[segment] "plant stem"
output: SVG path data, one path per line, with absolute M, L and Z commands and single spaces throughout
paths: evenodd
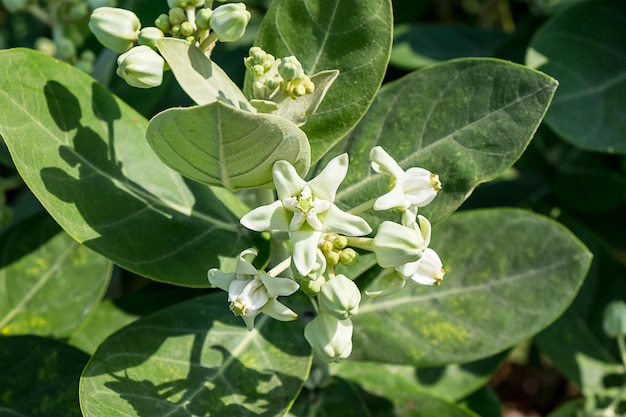
M 290 266 L 292 257 L 290 256 L 280 262 L 269 271 L 267 273 L 268 276 L 275 277 L 282 273 L 284 271 Z
M 372 242 L 373 238 L 359 237 L 347 237 L 348 245 L 349 246 L 373 252 Z
M 199 47 L 202 51 L 209 55 L 218 39 L 218 35 L 213 31 L 211 31 L 209 35 L 206 39 L 202 41 Z
M 372 199 L 361 204 L 347 211 L 347 213 L 357 215 L 372 208 L 376 199 Z

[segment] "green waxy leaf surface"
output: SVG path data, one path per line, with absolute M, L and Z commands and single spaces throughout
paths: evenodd
M 82 371 L 89 358 L 87 354 L 75 348 L 53 340 L 35 336 L 13 336 L 0 338 L 0 415 L 10 417 L 44 416 L 49 417 L 81 417 L 78 399 L 78 381 Z
M 6 142 L 16 166 L 27 185 L 60 225 L 74 238 L 125 268 L 157 280 L 188 286 L 208 286 L 206 272 L 210 267 L 219 265 L 221 258 L 236 256 L 241 250 L 254 245 L 251 236 L 238 226 L 238 220 L 211 189 L 185 179 L 162 164 L 145 140 L 146 120 L 108 92 L 80 70 L 33 51 L 16 49 L 0 51 L 4 76 L 0 77 L 0 133 Z M 18 71 L 21 76 L 16 80 L 8 75 Z
M 373 174 L 370 168 L 369 153 L 372 147 L 380 145 L 405 169 L 414 166 L 423 167 L 439 175 L 444 188 L 430 205 L 420 211 L 432 222 L 436 223 L 459 207 L 477 185 L 493 178 L 507 169 L 518 159 L 527 146 L 544 115 L 556 88 L 556 82 L 543 74 L 515 64 L 493 59 L 470 58 L 450 61 L 412 73 L 382 88 L 368 112 L 342 145 L 343 150 L 349 151 L 351 158 L 350 171 L 337 198 L 348 207 L 353 207 L 387 192 L 388 177 Z
M 278 58 L 294 55 L 302 64 L 306 74 L 311 75 L 324 70 L 340 70 L 339 76 L 332 86 L 316 113 L 311 116 L 303 127 L 311 143 L 313 161 L 320 159 L 332 146 L 349 132 L 367 109 L 379 88 L 386 70 L 392 43 L 392 19 L 391 0 L 309 0 L 305 1 L 273 0 L 264 18 L 256 41 L 257 45 Z M 246 86 L 250 88 L 251 76 L 246 75 Z
M 564 11 L 548 21 L 536 34 L 527 52 L 526 64 L 559 79 L 560 87 L 545 121 L 566 140 L 584 149 L 608 152 L 626 153 L 626 119 L 624 115 L 626 108 L 626 57 L 623 46 L 623 40 L 626 36 L 626 8 L 622 0 L 601 0 L 590 2 L 583 2 Z
M 266 187 L 272 185 L 272 164 L 278 160 L 288 160 L 303 177 L 309 169 L 310 147 L 305 133 L 293 123 L 279 116 L 243 111 L 218 101 L 201 107 L 175 108 L 164 111 L 153 118 L 148 125 L 147 138 L 153 149 L 166 164 L 186 176 L 202 183 L 222 186 L 229 190 L 258 187 Z
M 172 38 L 164 38 L 158 41 L 158 48 L 161 55 L 165 58 L 181 88 L 199 105 L 208 104 L 220 100 L 242 110 L 254 111 L 242 92 L 221 68 L 210 60 L 200 49 L 185 40 Z
M 581 284 L 589 266 L 591 255 L 573 235 L 559 224 L 541 216 L 517 209 L 494 209 L 458 213 L 434 229 L 432 246 L 440 255 L 447 273 L 440 287 L 425 287 L 409 282 L 402 291 L 387 297 L 362 299 L 360 313 L 353 319 L 355 327 L 353 359 L 424 366 L 471 361 L 493 354 L 537 333 L 557 318 L 571 302 Z
M 176 305 L 150 316 L 138 320 L 109 337 L 98 349 L 87 366 L 81 379 L 80 390 L 81 406 L 85 417 L 118 416 L 158 417 L 163 416 L 279 416 L 285 413 L 302 387 L 311 363 L 310 349 L 302 336 L 303 324 L 301 320 L 293 322 L 277 322 L 262 314 L 257 317 L 254 330 L 248 333 L 242 319 L 234 316 L 227 308 L 227 296 L 223 291 Z
M 455 58 L 474 57 L 488 57 L 495 56 L 496 49 L 505 41 L 507 35 L 503 32 L 489 31 L 480 28 L 448 25 L 409 25 L 405 24 L 396 26 L 394 30 L 394 43 L 390 59 L 390 64 L 407 69 L 415 69 Z
M 19 223 L 8 230 L 0 237 L 0 333 L 4 335 L 16 335 L 20 334 L 43 335 L 64 338 L 68 337 L 94 308 L 103 295 L 109 281 L 112 265 L 108 260 L 75 241 L 63 231 L 47 214 L 43 212 Z

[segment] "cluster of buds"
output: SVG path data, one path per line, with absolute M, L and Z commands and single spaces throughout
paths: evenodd
M 252 47 L 249 51 L 249 56 L 244 59 L 244 64 L 253 77 L 253 98 L 251 102 L 259 111 L 270 110 L 275 110 L 280 102 L 286 98 L 294 99 L 312 93 L 315 89 L 315 85 L 305 73 L 301 64 L 295 56 L 289 56 L 281 59 L 277 58 L 258 47 Z
M 142 28 L 138 17 L 130 10 L 112 7 L 99 7 L 92 12 L 89 23 L 90 30 L 103 45 L 119 54 L 117 74 L 132 86 L 142 88 L 156 87 L 162 83 L 165 61 L 158 52 L 157 43 L 159 39 L 168 36 L 184 39 L 197 46 L 204 51 L 209 52 L 218 40 L 222 42 L 232 42 L 242 38 L 251 16 L 244 3 L 232 3 L 222 4 L 213 9 L 203 0 L 168 0 L 169 12 L 158 16 L 155 22 L 155 26 Z
M 231 310 L 244 318 L 250 330 L 250 317 L 262 312 L 281 320 L 293 320 L 298 316 L 282 304 L 278 307 L 275 300 L 276 296 L 294 292 L 299 288 L 313 299 L 318 314 L 305 327 L 304 335 L 318 358 L 326 362 L 339 361 L 348 357 L 352 350 L 353 317 L 358 313 L 362 293 L 352 279 L 336 271 L 336 265 L 354 266 L 360 259 L 356 249 L 373 252 L 379 266 L 384 270 L 377 289 L 365 292 L 372 296 L 383 296 L 402 289 L 408 280 L 423 285 L 439 285 L 445 272 L 438 254 L 430 248 L 431 228 L 429 221 L 417 213 L 419 208 L 429 204 L 442 188 L 438 176 L 422 168 L 411 168 L 405 172 L 382 147 L 376 146 L 370 153 L 371 167 L 377 173 L 390 177 L 388 192 L 346 213 L 333 203 L 339 186 L 347 175 L 349 158 L 345 153 L 331 160 L 319 175 L 309 181 L 302 179 L 288 161 L 277 161 L 273 167 L 273 178 L 278 198 L 274 203 L 256 208 L 241 218 L 241 225 L 258 232 L 270 231 L 276 236 L 288 234 L 293 254 L 266 273 L 251 268 L 246 277 L 256 274 L 262 277 L 253 284 L 250 278 L 245 278 L 248 290 L 240 291 L 241 284 L 234 278 L 238 271 L 225 274 L 215 269 L 209 271 L 208 278 L 213 285 L 228 291 Z M 370 225 L 356 213 L 372 208 L 376 210 L 398 209 L 402 214 L 401 222 L 382 221 L 373 237 L 364 237 L 373 232 Z M 279 284 L 271 282 L 282 272 L 287 277 L 281 278 L 282 293 L 271 287 Z

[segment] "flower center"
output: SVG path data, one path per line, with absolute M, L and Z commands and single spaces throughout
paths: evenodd
M 235 300 L 231 302 L 229 308 L 233 313 L 236 316 L 247 316 L 248 312 L 248 309 L 246 304 L 240 300 L 239 299 L 235 299 Z

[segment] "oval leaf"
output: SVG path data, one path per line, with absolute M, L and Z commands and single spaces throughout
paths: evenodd
M 444 261 L 447 273 L 441 287 L 424 287 L 410 283 L 400 292 L 390 297 L 364 298 L 359 313 L 354 319 L 354 359 L 422 366 L 471 361 L 491 355 L 535 334 L 555 320 L 572 301 L 589 267 L 591 254 L 573 235 L 559 224 L 541 216 L 520 210 L 510 209 L 494 209 L 458 213 L 434 229 L 434 247 Z
M 242 110 L 255 111 L 236 84 L 230 79 L 218 65 L 213 62 L 198 48 L 185 40 L 173 38 L 164 38 L 158 41 L 158 50 L 165 59 L 181 87 L 189 96 L 195 102 L 200 105 L 208 104 L 220 100 Z
M 94 308 L 103 295 L 106 289 L 111 275 L 112 265 L 108 260 L 78 243 L 65 233 L 47 214 L 43 213 L 22 221 L 5 232 L 0 238 L 0 333 L 4 335 L 26 334 L 49 335 L 58 338 L 67 338 Z
M 32 336 L 16 336 L 12 337 L 0 337 L 0 368 L 3 372 L 0 382 L 0 414 L 6 416 L 82 417 L 78 400 L 78 383 L 81 373 L 89 358 L 87 354 L 75 348 L 53 340 Z
M 85 417 L 148 416 L 231 416 L 284 415 L 303 385 L 311 363 L 310 349 L 302 335 L 301 322 L 277 322 L 264 315 L 257 317 L 254 330 L 248 333 L 242 320 L 227 310 L 226 293 L 220 292 L 179 304 L 150 316 L 142 318 L 109 337 L 98 349 L 87 366 L 81 379 L 80 390 L 81 406 Z
M 187 108 L 173 108 L 160 113 L 150 121 L 146 135 L 149 143 L 158 155 L 167 165 L 190 178 L 206 184 L 222 186 L 229 190 L 272 186 L 272 164 L 278 160 L 288 160 L 303 177 L 309 169 L 310 149 L 306 135 L 293 123 L 281 117 L 267 114 L 255 114 L 237 109 L 221 102 L 215 102 L 204 106 Z
M 379 144 L 405 169 L 416 165 L 439 174 L 444 189 L 435 200 L 420 212 L 434 223 L 453 212 L 479 183 L 490 180 L 511 166 L 520 156 L 530 141 L 545 113 L 556 88 L 556 82 L 543 74 L 515 64 L 493 59 L 470 58 L 446 62 L 410 74 L 382 88 L 368 112 L 344 143 L 344 148 L 351 152 L 351 169 L 337 198 L 349 208 L 386 193 L 388 177 L 371 174 L 368 151 Z
M 351 130 L 367 109 L 379 88 L 386 70 L 392 43 L 392 13 L 390 0 L 309 0 L 305 1 L 273 0 L 264 18 L 255 44 L 278 58 L 293 55 L 299 59 L 306 73 L 310 75 L 321 71 L 337 69 L 340 73 L 316 113 L 310 116 L 303 128 L 310 140 L 313 161 L 319 160 L 331 147 Z M 246 87 L 251 85 L 251 76 L 246 73 Z
M 146 120 L 78 69 L 31 50 L 19 49 L 0 51 L 0 57 L 6 70 L 21 73 L 18 79 L 0 78 L 0 132 L 24 181 L 60 225 L 75 239 L 127 269 L 160 281 L 190 286 L 208 286 L 206 270 L 220 264 L 220 257 L 236 257 L 241 250 L 254 245 L 255 236 L 240 228 L 238 220 L 216 194 L 207 187 L 189 182 L 162 164 L 145 140 Z M 237 242 L 232 245 L 223 245 L 224 241 Z
M 527 53 L 526 64 L 549 74 L 559 80 L 560 87 L 545 121 L 566 140 L 581 148 L 598 151 L 626 153 L 626 141 L 623 136 L 626 129 L 626 120 L 623 116 L 626 106 L 626 59 L 622 41 L 626 36 L 626 8 L 622 0 L 601 0 L 577 4 L 550 19 L 536 34 Z

